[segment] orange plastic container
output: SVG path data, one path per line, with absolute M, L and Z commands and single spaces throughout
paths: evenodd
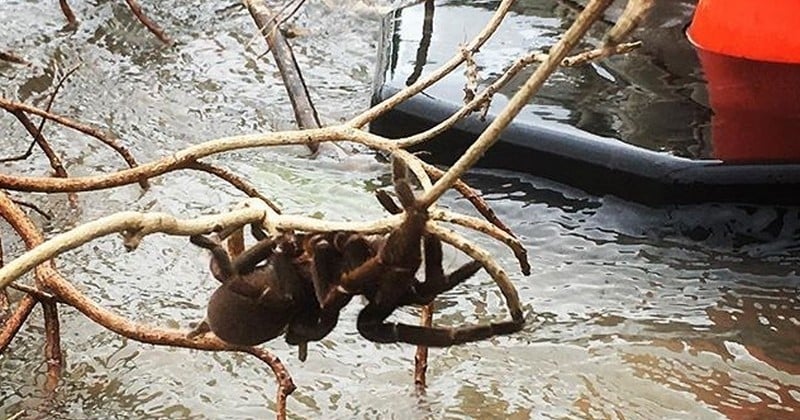
M 714 157 L 730 162 L 800 162 L 800 0 L 700 0 L 687 35 L 697 49 L 708 85 L 710 104 L 714 112 L 712 119 L 712 140 Z
M 700 0 L 696 8 L 693 21 L 688 31 L 689 38 L 693 44 L 705 50 L 727 55 L 761 61 L 788 63 L 800 63 L 800 0 Z

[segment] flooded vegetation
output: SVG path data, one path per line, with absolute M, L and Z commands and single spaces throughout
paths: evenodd
M 477 343 L 431 351 L 427 392 L 418 395 L 412 382 L 414 346 L 369 343 L 354 329 L 361 299 L 347 306 L 332 334 L 309 347 L 308 361 L 299 363 L 296 350 L 279 339 L 267 344 L 287 365 L 298 387 L 287 403 L 290 418 L 795 418 L 800 407 L 800 208 L 711 204 L 651 208 L 609 197 L 598 197 L 540 178 L 500 171 L 474 170 L 467 178 L 525 243 L 533 269 L 530 276 L 519 275 L 513 255 L 487 238 L 475 237 L 507 268 L 524 304 L 528 322 L 522 332 Z M 176 41 L 166 49 L 118 2 L 74 3 L 81 25 L 68 31 L 54 2 L 11 1 L 0 6 L 0 33 L 5 45 L 32 63 L 29 67 L 0 62 L 1 95 L 44 107 L 57 72 L 82 62 L 60 93 L 53 110 L 113 130 L 142 162 L 152 160 L 206 139 L 294 127 L 291 109 L 272 60 L 259 58 L 264 48 L 245 9 L 230 1 L 147 3 L 148 12 Z M 260 418 L 273 416 L 274 381 L 268 368 L 243 355 L 156 347 L 121 338 L 72 310 L 62 311 L 62 345 L 67 365 L 56 393 L 45 394 L 41 315 L 38 311 L 0 359 L 0 418 L 24 411 L 32 418 Z M 154 234 L 129 254 L 118 238 L 107 236 L 59 257 L 58 269 L 90 297 L 133 320 L 181 328 L 200 319 L 215 285 L 207 270 L 207 255 L 183 238 Z M 301 35 L 291 41 L 323 123 L 340 122 L 368 106 L 382 18 L 392 4 L 345 0 L 307 3 L 293 23 Z M 214 160 L 234 169 L 295 214 L 367 220 L 381 215 L 372 192 L 390 183 L 388 167 L 373 156 L 310 158 L 302 146 L 231 152 Z M 51 221 L 32 215 L 49 236 L 120 210 L 161 211 L 188 217 L 224 210 L 241 200 L 242 194 L 213 177 L 186 171 L 161 175 L 145 193 L 135 185 L 79 195 L 79 208 L 71 209 L 65 194 L 23 196 L 53 214 Z M 503 299 L 484 272 L 437 299 L 436 323 L 449 326 L 494 321 L 506 314 Z M 51 123 L 45 130 L 72 175 L 120 170 L 125 164 L 108 150 Z M 607 93 L 577 97 L 549 88 L 543 98 L 566 125 L 616 120 L 605 114 Z M 599 124 L 632 139 L 642 123 L 652 122 L 646 137 L 655 138 L 662 129 L 670 150 L 708 150 L 687 130 L 660 127 L 666 111 L 630 106 L 653 117 L 630 116 L 631 125 Z M 0 119 L 0 149 L 4 155 L 24 152 L 29 135 L 7 114 Z M 526 8 L 547 11 L 546 28 L 561 30 L 570 13 L 554 13 L 561 1 L 530 0 Z M 46 159 L 39 155 L 24 161 L 0 164 L 2 172 L 44 174 L 50 170 Z M 596 67 L 563 74 L 558 83 L 580 85 L 581 79 L 601 77 Z M 6 224 L 0 225 L 6 259 L 23 251 Z M 684 79 L 650 76 L 660 87 L 686 93 Z M 442 207 L 469 212 L 470 204 L 452 192 L 441 201 Z M 670 120 L 698 115 L 708 124 L 706 110 L 694 103 Z M 447 271 L 465 262 L 463 256 L 445 252 Z M 640 56 L 614 58 L 614 65 L 635 68 Z M 408 323 L 417 322 L 417 312 L 405 309 L 393 316 Z M 676 16 L 687 16 L 691 1 L 675 2 Z M 621 87 L 647 97 L 646 84 Z M 696 77 L 696 67 L 686 67 L 687 78 Z

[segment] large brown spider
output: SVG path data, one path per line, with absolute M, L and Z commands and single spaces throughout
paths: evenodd
M 207 314 L 208 327 L 220 338 L 233 344 L 254 345 L 276 337 L 285 331 L 287 343 L 300 345 L 322 339 L 335 327 L 341 310 L 356 295 L 363 295 L 368 302 L 358 315 L 357 328 L 361 335 L 372 341 L 381 343 L 402 342 L 412 344 L 440 347 L 480 340 L 496 335 L 514 333 L 522 328 L 522 320 L 454 328 L 428 327 L 387 322 L 387 318 L 400 306 L 429 304 L 438 295 L 453 288 L 476 273 L 482 267 L 478 261 L 470 261 L 446 276 L 442 267 L 442 247 L 439 239 L 425 233 L 425 225 L 429 218 L 427 209 L 419 205 L 408 183 L 400 179 L 396 184 L 396 192 L 405 212 L 404 221 L 388 234 L 366 236 L 355 233 L 341 232 L 293 235 L 287 232 L 273 239 L 255 229 L 253 234 L 261 240 L 232 260 L 218 240 L 203 236 L 192 236 L 191 242 L 212 251 L 211 272 L 223 283 L 211 297 Z M 378 199 L 390 212 L 398 213 L 402 211 L 384 192 Z M 423 249 L 425 261 L 425 281 L 420 281 L 415 277 L 423 258 Z

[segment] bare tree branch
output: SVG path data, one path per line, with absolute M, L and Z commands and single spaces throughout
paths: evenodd
M 242 0 L 266 41 L 278 67 L 293 108 L 296 120 L 299 128 L 320 128 L 321 126 L 316 110 L 312 103 L 310 95 L 290 45 L 280 31 L 276 30 L 264 31 L 278 16 L 270 11 L 263 0 Z M 316 152 L 320 145 L 314 142 L 306 144 L 312 152 Z
M 22 111 L 43 117 L 54 121 L 65 126 L 84 133 L 101 141 L 113 149 L 125 160 L 129 167 L 133 168 L 137 166 L 136 161 L 125 146 L 121 145 L 118 139 L 103 132 L 95 127 L 85 124 L 21 103 L 9 100 L 4 98 L 0 98 L 0 107 L 10 112 Z M 138 180 L 143 189 L 147 189 L 149 185 L 146 179 Z

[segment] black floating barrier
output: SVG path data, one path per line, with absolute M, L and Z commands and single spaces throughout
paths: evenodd
M 612 194 L 625 199 L 651 205 L 711 202 L 736 202 L 766 204 L 800 204 L 800 164 L 728 164 L 715 160 L 694 160 L 648 150 L 611 139 L 586 134 L 562 131 L 514 122 L 503 133 L 500 139 L 478 162 L 480 167 L 513 170 L 543 177 L 580 188 L 594 194 Z M 369 126 L 372 132 L 391 138 L 403 137 L 429 128 L 458 110 L 458 106 L 418 94 L 375 121 Z M 435 163 L 451 164 L 463 153 L 489 123 L 474 115 L 436 138 L 423 144 L 422 150 L 429 152 Z M 377 99 L 384 99 L 399 90 L 385 86 L 378 91 Z

